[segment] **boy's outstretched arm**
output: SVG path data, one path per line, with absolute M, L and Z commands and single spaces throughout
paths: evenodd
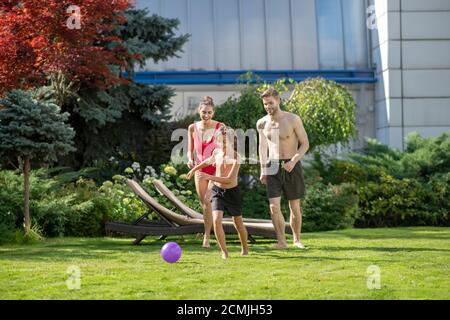
M 199 164 L 193 167 L 187 174 L 187 178 L 190 179 L 192 178 L 193 174 L 197 171 L 214 163 L 215 161 L 215 153 L 214 151 L 210 158 L 208 158 Z

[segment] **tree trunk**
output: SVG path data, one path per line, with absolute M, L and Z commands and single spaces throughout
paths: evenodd
M 31 227 L 30 215 L 29 208 L 30 186 L 29 176 L 30 174 L 30 159 L 27 155 L 27 157 L 25 157 L 23 163 L 24 185 L 24 214 L 25 232 L 27 233 L 30 231 Z

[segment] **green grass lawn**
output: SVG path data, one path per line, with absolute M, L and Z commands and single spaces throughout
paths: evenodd
M 163 242 L 150 238 L 138 246 L 131 245 L 131 239 L 96 238 L 65 238 L 49 239 L 42 243 L 24 246 L 14 245 L 0 245 L 0 299 L 450 299 L 450 228 L 421 228 L 359 229 L 317 233 L 304 233 L 303 240 L 310 250 L 302 251 L 294 249 L 279 251 L 270 248 L 274 242 L 262 239 L 250 246 L 250 256 L 241 258 L 238 238 L 229 237 L 230 259 L 223 261 L 215 244 L 210 250 L 201 248 L 201 242 L 193 237 L 171 238 L 182 246 L 183 256 L 177 264 L 164 263 L 159 254 Z M 70 277 L 66 269 L 71 265 L 77 265 L 81 271 L 81 289 L 69 290 L 65 281 Z M 381 273 L 381 288 L 369 290 L 367 286 L 367 268 L 372 265 L 379 266 Z

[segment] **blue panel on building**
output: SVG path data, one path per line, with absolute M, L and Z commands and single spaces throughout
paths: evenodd
M 135 82 L 143 84 L 158 84 L 177 85 L 200 84 L 235 84 L 239 82 L 239 78 L 247 72 L 252 72 L 254 76 L 254 81 L 258 78 L 269 83 L 274 82 L 282 78 L 289 78 L 297 81 L 301 81 L 308 78 L 321 77 L 341 83 L 374 83 L 377 81 L 375 75 L 374 70 L 367 69 L 368 70 L 290 70 L 263 71 L 247 70 L 225 71 L 175 71 L 153 72 L 148 71 L 142 72 L 136 72 L 133 78 Z

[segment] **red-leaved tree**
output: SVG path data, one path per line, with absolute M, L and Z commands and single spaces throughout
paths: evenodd
M 125 81 L 118 72 L 128 68 L 127 61 L 131 55 L 121 44 L 121 39 L 111 33 L 114 25 L 126 23 L 123 12 L 130 7 L 131 0 L 0 0 L 0 96 L 11 89 L 20 88 L 27 89 L 45 84 L 49 76 L 58 73 L 63 73 L 70 81 L 86 83 L 103 90 L 114 84 Z M 112 64 L 122 70 L 111 70 Z

